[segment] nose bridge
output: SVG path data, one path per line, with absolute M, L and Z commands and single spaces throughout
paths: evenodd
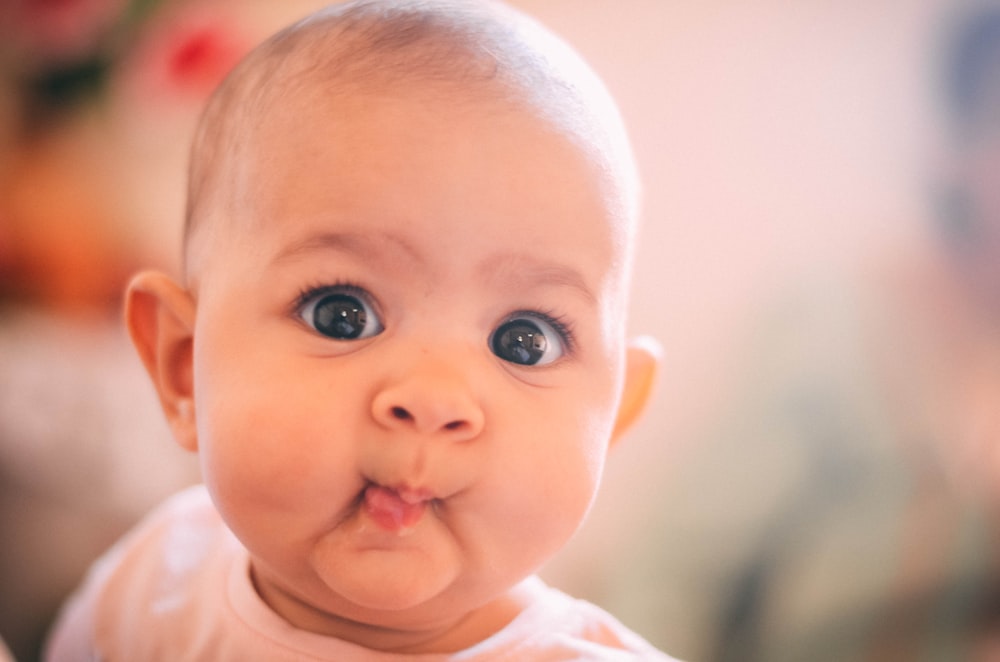
M 375 395 L 372 402 L 372 415 L 379 424 L 389 429 L 408 430 L 425 435 L 442 437 L 457 441 L 470 439 L 478 435 L 485 423 L 483 409 L 474 388 L 471 372 L 467 363 L 471 357 L 464 357 L 458 352 L 449 352 L 447 347 L 434 349 L 426 347 L 412 351 L 406 360 L 397 362 Z

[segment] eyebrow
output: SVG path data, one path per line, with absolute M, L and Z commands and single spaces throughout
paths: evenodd
M 289 261 L 314 252 L 333 250 L 356 255 L 364 259 L 373 259 L 383 253 L 383 248 L 387 243 L 392 245 L 415 262 L 420 263 L 425 261 L 415 248 L 403 239 L 390 234 L 351 232 L 324 232 L 311 235 L 291 243 L 280 250 L 272 260 L 272 264 Z
M 482 262 L 479 266 L 479 274 L 484 280 L 491 281 L 499 280 L 527 286 L 539 283 L 570 288 L 577 291 L 590 303 L 596 303 L 597 297 L 579 271 L 569 266 L 525 253 L 510 252 L 493 255 Z
M 591 303 L 597 303 L 597 297 L 579 271 L 567 265 L 522 252 L 505 252 L 489 256 L 477 265 L 476 275 L 484 282 L 501 281 L 508 285 L 527 287 L 538 285 L 566 287 L 576 291 Z M 365 260 L 375 261 L 383 254 L 385 245 L 391 245 L 417 265 L 425 265 L 426 261 L 420 252 L 411 244 L 401 237 L 385 233 L 339 232 L 322 232 L 293 242 L 277 253 L 271 263 L 278 263 L 292 260 L 311 253 L 331 250 L 354 254 Z

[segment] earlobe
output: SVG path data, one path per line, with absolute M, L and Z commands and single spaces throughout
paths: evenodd
M 125 304 L 125 321 L 133 343 L 155 386 L 162 406 L 177 442 L 187 450 L 197 450 L 193 384 L 193 334 L 195 318 L 195 303 L 190 293 L 164 274 L 156 272 L 143 272 L 133 278 L 126 291 Z
M 662 351 L 660 344 L 653 337 L 643 336 L 629 341 L 626 351 L 626 359 L 624 387 L 611 439 L 612 445 L 618 442 L 639 418 L 645 409 L 653 390 L 658 372 Z

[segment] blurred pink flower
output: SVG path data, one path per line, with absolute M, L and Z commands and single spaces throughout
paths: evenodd
M 139 88 L 141 95 L 160 99 L 163 95 L 200 100 L 208 96 L 235 65 L 252 48 L 253 42 L 247 33 L 238 27 L 238 21 L 231 15 L 201 11 L 184 13 L 153 22 L 149 31 L 137 44 L 126 74 L 131 84 Z

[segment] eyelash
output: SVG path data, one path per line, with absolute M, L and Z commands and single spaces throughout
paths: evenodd
M 306 304 L 315 299 L 336 292 L 347 294 L 367 301 L 370 305 L 374 305 L 374 299 L 365 288 L 348 281 L 336 281 L 332 283 L 319 283 L 303 288 L 299 293 L 291 307 L 291 313 L 294 317 Z
M 352 282 L 339 280 L 332 283 L 318 283 L 301 289 L 291 309 L 291 314 L 296 317 L 306 304 L 315 299 L 334 292 L 340 292 L 366 300 L 370 305 L 374 305 L 373 298 L 366 289 Z M 536 316 L 551 326 L 561 338 L 565 345 L 566 354 L 573 354 L 576 346 L 573 324 L 567 317 L 550 309 L 542 310 L 519 309 L 504 316 L 498 327 L 506 321 L 525 316 Z
M 575 349 L 575 341 L 574 328 L 572 323 L 566 316 L 558 314 L 550 309 L 543 310 L 519 309 L 505 316 L 497 327 L 507 321 L 516 319 L 520 317 L 537 317 L 551 326 L 561 338 L 565 346 L 565 351 L 567 355 L 573 354 Z

